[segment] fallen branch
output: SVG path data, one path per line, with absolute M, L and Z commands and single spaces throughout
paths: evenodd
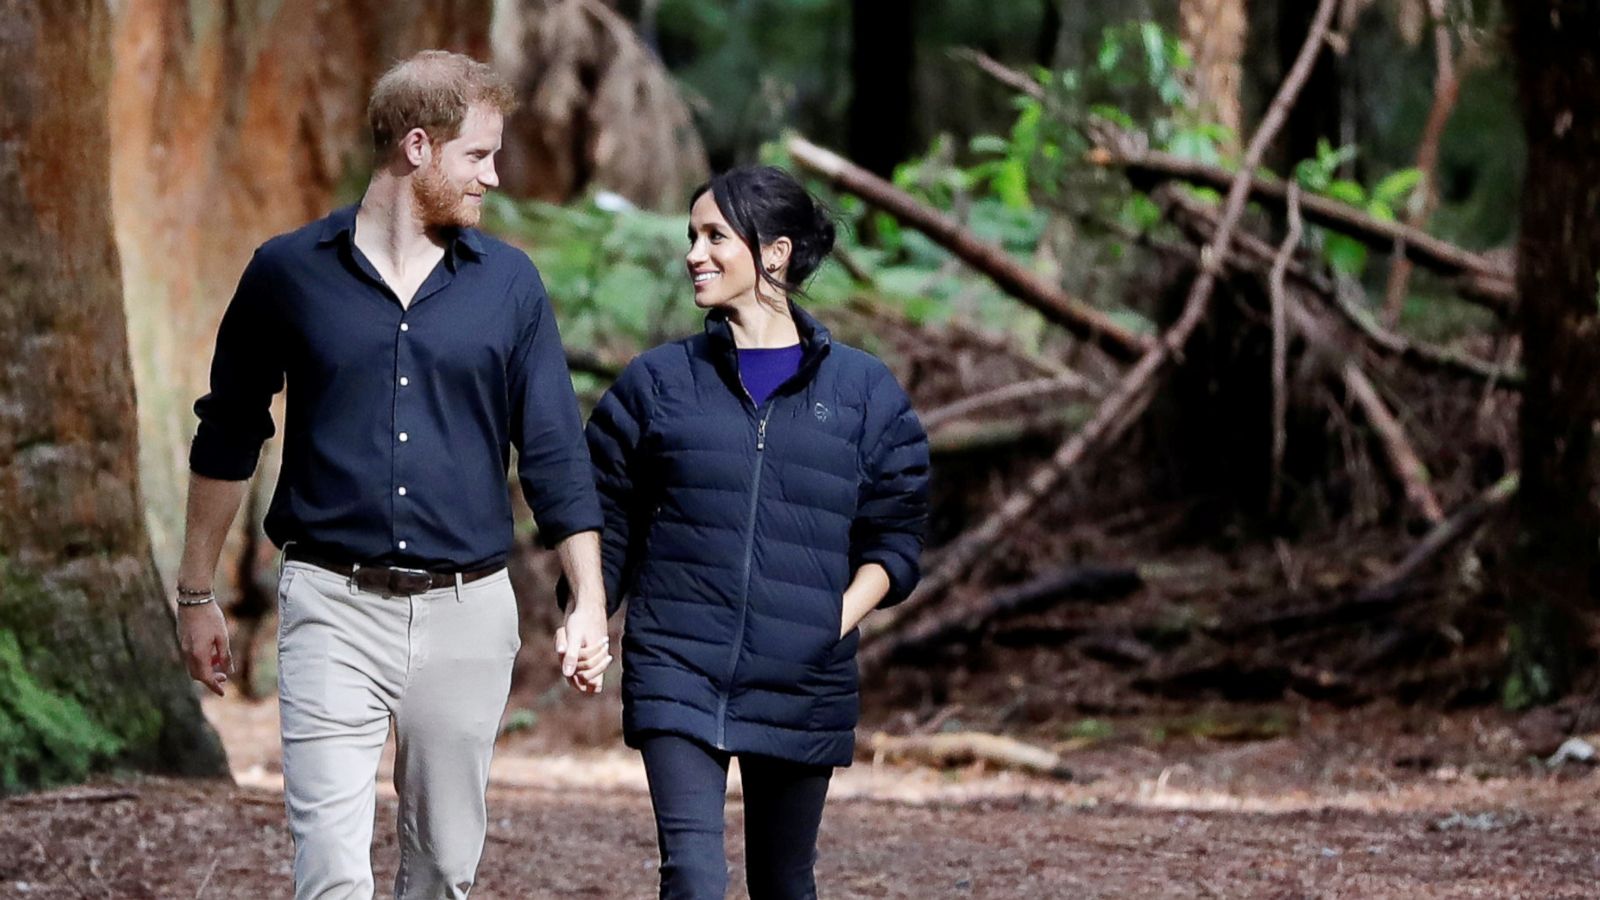
M 987 625 L 1001 619 L 1042 611 L 1065 601 L 1099 601 L 1123 597 L 1139 589 L 1144 583 L 1136 570 L 1117 567 L 1080 567 L 1074 566 L 992 593 L 961 609 L 949 610 L 913 628 L 907 628 L 884 642 L 884 658 L 893 659 L 982 633 Z
M 882 650 L 873 648 L 874 640 L 928 606 L 1054 489 L 1069 468 L 1078 464 L 1092 448 L 1115 441 L 1148 404 L 1154 377 L 1181 350 L 1205 316 L 1215 284 L 1245 206 L 1248 190 L 1247 172 L 1255 170 L 1267 146 L 1285 121 L 1289 108 L 1307 78 L 1316 55 L 1320 52 L 1337 0 L 1320 0 L 1308 37 L 1248 147 L 1242 171 L 1230 189 L 1217 233 L 1202 251 L 1199 274 L 1174 325 L 1149 348 L 1111 394 L 1104 399 L 1089 422 L 1062 445 L 1049 461 L 1035 471 L 1024 485 L 978 527 L 960 536 L 941 554 L 940 563 L 905 601 L 870 617 L 863 623 L 859 664 L 866 671 L 883 660 Z
M 1430 530 L 1394 569 L 1389 572 L 1383 582 L 1363 592 L 1362 599 L 1371 600 L 1391 599 L 1399 594 L 1405 585 L 1430 562 L 1480 525 L 1514 496 L 1519 487 L 1519 473 L 1513 472 L 1503 477 L 1489 488 L 1465 503 L 1448 518 L 1440 522 Z
M 978 732 L 960 732 L 926 735 L 893 736 L 878 732 L 870 736 L 866 743 L 876 760 L 911 762 L 941 768 L 947 768 L 978 763 L 1065 780 L 1072 780 L 1072 772 L 1060 754 L 1004 736 Z
M 1377 219 L 1354 207 L 1331 198 L 1314 196 L 1304 199 L 1307 216 L 1317 224 L 1337 230 L 1382 251 L 1397 251 L 1401 262 L 1413 261 L 1442 275 L 1458 277 L 1457 289 L 1467 298 L 1485 305 L 1504 317 L 1516 303 L 1516 289 L 1512 275 L 1487 259 L 1434 236 L 1415 226 Z M 1175 155 L 1141 148 L 1142 142 L 1121 133 L 1089 153 L 1089 161 L 1100 166 L 1122 168 L 1136 186 L 1147 186 L 1153 181 L 1180 180 L 1221 189 L 1230 186 L 1236 174 L 1225 169 Z M 970 63 L 994 79 L 1035 99 L 1043 99 L 1046 93 L 1038 83 L 984 54 L 964 49 L 951 52 L 953 57 Z M 1274 178 L 1265 177 L 1252 180 L 1252 192 L 1256 199 L 1265 198 L 1288 204 L 1286 183 Z M 1430 117 L 1449 114 L 1447 108 L 1441 113 L 1437 107 Z
M 1035 99 L 1043 99 L 1045 95 L 1044 89 L 1037 81 L 981 52 L 967 47 L 961 47 L 950 50 L 949 55 L 953 58 L 973 65 L 996 81 L 1020 93 Z
M 1020 264 L 1003 249 L 981 239 L 947 215 L 924 204 L 902 190 L 833 153 L 796 136 L 788 140 L 787 150 L 796 163 L 829 179 L 836 188 L 855 195 L 924 234 L 979 271 L 990 277 L 1002 290 L 1025 303 L 1081 339 L 1095 345 L 1118 361 L 1131 361 L 1147 348 L 1149 341 L 1119 325 L 1106 314 L 1082 303 Z
M 1419 202 L 1413 203 L 1405 218 L 1407 226 L 1423 229 L 1435 211 L 1438 198 L 1436 168 L 1444 128 L 1459 98 L 1460 81 L 1457 72 L 1444 0 L 1428 0 L 1429 13 L 1433 21 L 1436 65 L 1433 99 L 1419 144 L 1415 166 L 1421 176 L 1417 189 Z M 1384 303 L 1385 323 L 1391 328 L 1398 322 L 1413 266 L 1403 253 L 1395 253 L 1386 286 Z
M 108 789 L 102 790 L 86 789 L 35 794 L 5 799 L 5 804 L 13 806 L 41 806 L 76 803 L 105 803 L 139 799 L 139 793 L 126 789 Z
M 1437 371 L 1512 390 L 1520 389 L 1525 381 L 1520 371 L 1483 361 L 1469 355 L 1400 337 L 1383 329 L 1363 306 L 1346 294 L 1344 279 L 1336 283 L 1312 271 L 1300 260 L 1290 259 L 1285 272 L 1317 297 L 1329 302 L 1379 354 L 1397 359 L 1422 370 Z M 1215 209 L 1177 191 L 1163 191 L 1156 195 L 1159 204 L 1174 221 L 1197 241 L 1204 242 L 1215 232 L 1218 215 Z M 1228 263 L 1246 271 L 1264 271 L 1276 257 L 1275 249 L 1255 235 L 1242 231 L 1237 237 L 1239 253 L 1229 257 Z M 1358 289 L 1359 285 L 1349 281 L 1350 288 Z
M 989 333 L 958 319 L 950 319 L 931 327 L 946 332 L 962 340 L 999 354 L 1026 366 L 1045 376 L 1059 376 L 1072 371 L 1064 365 L 1022 349 L 1003 337 Z M 909 330 L 918 330 L 928 328 L 912 322 L 902 311 L 876 303 L 866 298 L 858 296 L 852 298 L 842 309 L 849 313 L 864 317 L 876 324 L 876 320 L 886 317 L 893 317 L 897 323 Z
M 1464 354 L 1420 342 L 1414 342 L 1384 329 L 1367 309 L 1348 295 L 1345 286 L 1360 288 L 1353 280 L 1342 279 L 1333 289 L 1319 294 L 1331 299 L 1333 307 L 1381 353 L 1413 364 L 1420 368 L 1432 369 L 1485 382 L 1491 385 L 1520 390 L 1525 382 L 1523 374 L 1514 368 L 1507 368 Z
M 1104 392 L 1099 386 L 1075 372 L 1068 371 L 1059 375 L 1010 384 L 970 396 L 934 409 L 919 417 L 923 425 L 930 432 L 947 423 L 983 410 L 1015 402 L 1059 393 L 1072 392 L 1093 395 Z
M 1406 497 L 1431 524 L 1443 522 L 1444 516 L 1438 500 L 1428 485 L 1429 476 L 1426 468 L 1406 437 L 1402 425 L 1389 410 L 1370 380 L 1354 361 L 1347 360 L 1342 368 L 1341 373 L 1345 386 L 1379 437 L 1393 473 L 1403 486 Z
M 1082 417 L 1080 409 L 1065 407 L 1031 415 L 997 421 L 975 422 L 954 421 L 931 433 L 929 439 L 931 456 L 940 457 L 1006 449 L 1034 439 L 1055 437 Z
M 1503 318 L 1509 316 L 1516 303 L 1516 288 L 1511 276 L 1484 257 L 1401 223 L 1378 219 L 1340 201 L 1312 194 L 1301 199 L 1306 220 L 1342 233 L 1383 251 L 1399 248 L 1404 257 L 1443 276 L 1457 278 L 1456 287 L 1465 299 L 1487 307 Z M 1124 170 L 1136 186 L 1147 187 L 1165 180 L 1180 180 L 1211 187 L 1224 187 L 1235 175 L 1225 169 L 1153 150 L 1134 155 L 1119 155 L 1103 149 L 1090 154 L 1092 163 Z M 1287 185 L 1279 179 L 1263 176 L 1251 180 L 1252 200 L 1272 201 L 1281 208 L 1287 205 Z
M 1271 422 L 1272 432 L 1271 455 L 1271 477 L 1268 508 L 1273 515 L 1278 513 L 1282 492 L 1282 471 L 1287 441 L 1286 424 L 1288 400 L 1287 375 L 1287 338 L 1284 281 L 1288 266 L 1302 233 L 1302 221 L 1299 210 L 1299 186 L 1291 183 L 1288 196 L 1289 230 L 1272 263 L 1269 280 L 1272 332 L 1271 365 Z

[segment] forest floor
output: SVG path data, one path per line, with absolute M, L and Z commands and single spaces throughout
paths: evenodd
M 1382 705 L 1347 711 L 1303 705 L 1279 710 L 1294 725 L 1267 739 L 1183 736 L 1161 739 L 1083 741 L 1067 755 L 1075 776 L 1066 782 L 969 767 L 941 770 L 863 760 L 837 775 L 823 828 L 818 873 L 826 897 L 1596 897 L 1600 874 L 1600 775 L 1579 764 L 1551 769 L 1530 756 L 1528 734 L 1539 722 L 1495 712 L 1424 713 Z M 229 749 L 237 784 L 127 777 L 0 802 L 0 896 L 37 898 L 288 897 L 291 846 L 284 826 L 276 748 L 276 703 L 230 699 L 206 704 Z M 512 699 L 525 727 L 506 736 L 497 757 L 490 794 L 491 824 L 474 897 L 653 897 L 656 857 L 648 800 L 638 760 L 609 737 L 617 700 L 544 695 Z M 383 781 L 373 862 L 381 896 L 396 866 L 393 790 Z M 729 843 L 735 885 L 742 879 L 740 841 Z M 742 808 L 730 802 L 729 836 L 739 835 Z

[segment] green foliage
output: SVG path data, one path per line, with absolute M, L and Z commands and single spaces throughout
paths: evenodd
M 77 700 L 40 684 L 30 673 L 15 633 L 0 629 L 0 794 L 12 793 L 25 788 L 80 781 L 98 765 L 118 755 L 124 744 L 117 736 L 98 725 Z
M 1421 172 L 1414 167 L 1395 171 L 1383 178 L 1369 191 L 1358 182 L 1338 177 L 1338 170 L 1357 158 L 1357 149 L 1353 147 L 1334 148 L 1327 139 L 1319 139 L 1317 157 L 1299 162 L 1294 169 L 1295 180 L 1305 189 L 1339 201 L 1384 221 L 1396 221 L 1398 210 L 1421 181 Z M 1337 270 L 1358 277 L 1365 269 L 1368 256 L 1367 245 L 1353 238 L 1320 229 L 1323 257 Z
M 47 584 L 2 556 L 0 561 L 0 696 L 0 792 L 76 780 L 111 761 L 157 762 L 165 720 L 163 685 L 159 679 L 139 680 L 148 673 L 133 671 L 130 658 L 118 652 L 128 640 L 110 597 L 94 608 L 79 589 Z M 107 591 L 137 589 L 111 585 Z

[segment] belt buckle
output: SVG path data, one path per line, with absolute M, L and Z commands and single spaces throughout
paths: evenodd
M 386 598 L 424 593 L 432 588 L 432 574 L 425 570 L 394 567 L 370 566 L 366 567 L 356 564 L 351 570 L 350 581 L 353 587 L 378 593 Z
M 388 568 L 390 595 L 413 595 L 427 592 L 432 586 L 432 574 L 426 570 L 392 567 Z

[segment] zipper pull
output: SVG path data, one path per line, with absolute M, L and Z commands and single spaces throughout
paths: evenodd
M 757 451 L 764 451 L 765 435 L 767 424 L 767 420 L 764 416 L 759 422 L 758 429 L 758 438 Z

